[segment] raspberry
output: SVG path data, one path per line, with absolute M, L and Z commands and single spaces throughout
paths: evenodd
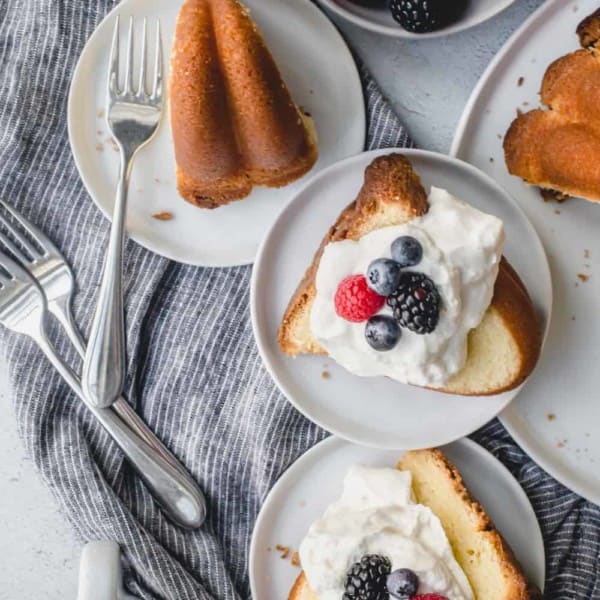
M 449 599 L 445 597 L 438 594 L 433 593 L 430 593 L 426 594 L 422 594 L 416 595 L 411 597 L 410 600 L 447 600 Z
M 350 322 L 362 322 L 367 320 L 381 309 L 385 302 L 385 297 L 379 295 L 373 291 L 368 287 L 366 278 L 362 275 L 351 275 L 342 280 L 338 286 L 335 294 L 334 301 L 336 313 L 341 317 Z

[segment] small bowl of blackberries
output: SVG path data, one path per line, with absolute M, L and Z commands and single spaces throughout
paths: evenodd
M 420 36 L 431 37 L 447 35 L 470 28 L 487 20 L 511 4 L 515 0 L 488 0 L 484 3 L 480 0 L 317 0 L 323 5 L 347 20 L 368 30 L 395 37 L 415 37 Z

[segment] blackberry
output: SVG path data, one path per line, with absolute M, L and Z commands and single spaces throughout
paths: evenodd
M 416 33 L 426 33 L 440 29 L 458 20 L 466 8 L 469 0 L 390 0 L 389 6 L 392 16 L 404 29 Z
M 387 298 L 387 303 L 391 307 L 394 317 L 400 325 L 418 334 L 425 334 L 433 332 L 438 324 L 441 301 L 440 295 L 433 281 L 423 273 L 410 271 L 403 271 L 397 290 Z
M 389 596 L 386 585 L 387 577 L 391 571 L 391 564 L 389 558 L 379 555 L 374 554 L 363 556 L 360 561 L 352 565 L 346 575 L 345 591 L 342 600 L 388 600 Z

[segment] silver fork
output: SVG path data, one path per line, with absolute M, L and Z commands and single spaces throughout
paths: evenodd
M 42 231 L 9 205 L 0 200 L 0 208 L 13 217 L 14 222 L 9 221 L 0 210 L 0 223 L 10 234 L 16 243 L 0 230 L 0 247 L 4 246 L 29 272 L 41 287 L 46 297 L 48 309 L 59 321 L 82 360 L 85 354 L 86 345 L 74 320 L 71 306 L 75 291 L 75 280 L 71 269 L 61 252 Z M 185 469 L 164 446 L 123 397 L 117 399 L 113 405 L 114 409 L 124 422 L 167 460 L 171 462 L 185 473 Z
M 99 408 L 89 403 L 82 391 L 78 377 L 62 360 L 46 335 L 45 318 L 48 310 L 45 296 L 30 274 L 14 260 L 0 252 L 0 324 L 11 330 L 28 336 L 34 340 L 57 371 L 81 399 L 118 445 L 166 513 L 177 523 L 188 528 L 198 528 L 205 518 L 205 500 L 193 479 L 172 464 L 131 430 L 112 409 Z
M 113 403 L 122 392 L 126 374 L 125 339 L 122 282 L 122 269 L 127 199 L 127 193 L 133 160 L 138 150 L 153 137 L 161 120 L 163 103 L 162 60 L 160 22 L 157 27 L 154 80 L 150 94 L 146 89 L 146 20 L 144 19 L 139 82 L 136 90 L 133 89 L 133 18 L 130 18 L 124 87 L 119 89 L 119 18 L 117 17 L 113 36 L 108 83 L 107 122 L 120 150 L 120 171 L 109 243 L 99 295 L 82 373 L 83 388 L 90 401 L 98 406 L 106 407 Z

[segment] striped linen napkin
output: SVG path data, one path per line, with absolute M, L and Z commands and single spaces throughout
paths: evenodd
M 210 506 L 209 519 L 201 531 L 185 532 L 167 522 L 112 442 L 29 341 L 0 330 L 4 358 L 9 363 L 15 413 L 20 434 L 43 479 L 81 540 L 113 539 L 124 548 L 127 590 L 144 599 L 196 600 L 249 598 L 247 555 L 252 528 L 262 502 L 279 475 L 304 452 L 327 434 L 294 410 L 277 389 L 262 366 L 253 338 L 248 307 L 250 268 L 212 269 L 174 264 L 129 241 L 126 248 L 125 285 L 128 322 L 128 368 L 126 396 L 166 445 L 181 459 L 206 492 Z M 63 251 L 76 272 L 79 289 L 74 309 L 82 329 L 88 332 L 108 234 L 108 224 L 83 189 L 69 149 L 66 120 L 67 92 L 74 65 L 88 37 L 114 4 L 108 0 L 14 0 L 3 2 L 0 17 L 0 195 L 43 229 Z M 570 600 L 599 598 L 600 510 L 553 481 L 518 448 L 496 420 L 473 437 L 503 461 L 523 485 L 542 523 L 548 558 L 547 598 Z M 368 148 L 410 145 L 406 132 L 368 74 L 362 71 L 368 114 Z M 53 333 L 60 352 L 76 365 L 76 356 L 58 330 Z

